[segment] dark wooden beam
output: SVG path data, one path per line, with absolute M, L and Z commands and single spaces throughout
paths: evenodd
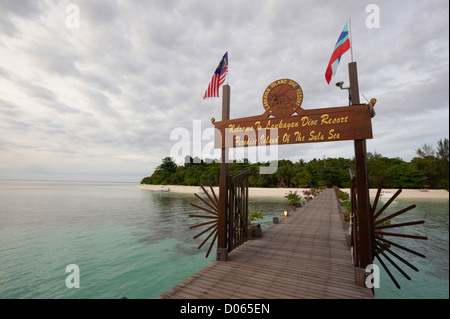
M 359 267 L 364 268 L 368 265 L 373 263 L 371 229 L 370 204 L 368 180 L 367 169 L 367 160 L 366 139 L 358 139 L 354 141 L 356 169 L 357 206 L 359 221 L 360 262 Z M 349 72 L 350 88 L 351 104 L 356 105 L 360 104 L 357 68 L 356 62 L 351 62 L 349 65 Z
M 217 260 L 226 261 L 228 257 L 227 246 L 227 219 L 228 187 L 228 149 L 225 148 L 224 134 L 222 134 L 223 143 L 222 144 L 221 155 L 222 159 L 220 171 L 219 184 L 219 205 L 218 228 L 217 238 L 218 242 L 217 247 Z M 227 84 L 222 87 L 223 96 L 222 99 L 222 121 L 229 120 L 230 114 L 230 86 Z

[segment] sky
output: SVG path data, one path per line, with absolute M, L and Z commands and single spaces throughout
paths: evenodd
M 271 0 L 225 1 L 193 0 L 164 1 L 76 0 L 69 1 L 21 0 L 0 0 L 0 179 L 140 182 L 142 178 L 151 174 L 164 157 L 173 155 L 174 149 L 182 144 L 195 157 L 198 149 L 207 148 L 211 118 L 221 119 L 221 98 L 202 98 L 215 69 L 226 51 L 229 58 L 228 83 L 231 89 L 230 119 L 263 114 L 262 95 L 267 86 L 277 79 L 289 78 L 300 84 L 304 95 L 302 109 L 310 109 L 348 105 L 348 94 L 334 85 L 339 81 L 348 82 L 348 64 L 352 59 L 349 51 L 343 55 L 337 72 L 328 85 L 324 74 L 336 42 L 346 22 L 350 18 L 353 59 L 357 62 L 361 103 L 376 97 L 376 116 L 372 119 L 373 139 L 367 139 L 367 151 L 410 161 L 423 144 L 433 144 L 449 136 L 449 4 L 447 0 L 405 1 L 330 1 Z M 354 143 L 349 141 L 280 145 L 277 158 L 295 161 L 336 157 L 353 158 Z M 195 130 L 205 133 L 202 140 L 197 143 Z M 176 132 L 185 132 L 184 138 Z

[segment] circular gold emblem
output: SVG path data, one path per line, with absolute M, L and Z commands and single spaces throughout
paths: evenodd
M 273 82 L 268 86 L 264 92 L 262 101 L 265 109 L 272 115 L 276 117 L 287 117 L 291 115 L 299 109 L 303 99 L 303 92 L 299 84 L 292 80 L 288 79 L 281 79 Z

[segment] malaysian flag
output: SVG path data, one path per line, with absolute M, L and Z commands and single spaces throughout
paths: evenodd
M 220 86 L 224 83 L 228 70 L 228 57 L 227 52 L 226 52 L 215 71 L 206 91 L 205 92 L 203 99 L 205 99 L 209 97 L 219 97 L 219 90 Z

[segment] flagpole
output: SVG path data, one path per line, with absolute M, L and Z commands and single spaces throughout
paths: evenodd
M 227 67 L 228 68 L 226 76 L 226 85 L 228 85 L 229 72 L 229 68 Z
M 348 19 L 349 29 L 349 34 L 350 42 L 351 58 L 351 62 L 354 62 L 353 57 L 353 49 L 352 51 L 353 45 L 351 31 L 351 25 L 350 18 Z
M 227 63 L 227 70 L 226 81 L 226 85 L 228 85 L 229 73 L 229 65 L 228 61 L 226 61 Z

